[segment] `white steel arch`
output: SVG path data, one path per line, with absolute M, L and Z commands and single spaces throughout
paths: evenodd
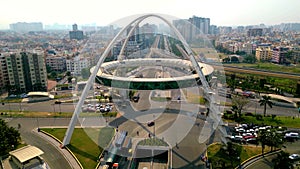
M 214 96 L 210 93 L 212 93 L 207 81 L 206 80 L 204 75 L 193 54 L 191 49 L 183 37 L 177 29 L 167 20 L 161 16 L 160 16 L 156 14 L 147 14 L 139 17 L 130 22 L 128 25 L 121 29 L 121 31 L 114 37 L 105 50 L 100 58 L 88 80 L 86 85 L 78 102 L 76 106 L 67 130 L 63 141 L 62 146 L 63 147 L 69 144 L 73 133 L 76 122 L 77 122 L 78 116 L 80 114 L 82 105 L 83 105 L 88 93 L 88 91 L 91 87 L 94 80 L 102 63 L 103 63 L 109 52 L 118 38 L 133 24 L 137 22 L 131 30 L 125 41 L 128 41 L 128 39 L 138 24 L 139 23 L 147 18 L 151 17 L 155 17 L 160 19 L 166 23 L 172 30 L 181 42 L 182 42 L 191 62 L 197 73 L 201 81 L 205 94 L 206 99 L 210 102 L 210 112 L 212 113 L 209 113 L 212 118 L 213 114 L 214 116 L 212 119 L 219 120 L 221 119 L 215 115 L 219 114 L 219 113 L 215 106 L 213 105 L 215 101 L 214 100 Z M 216 129 L 218 124 L 216 123 L 215 122 L 213 128 Z

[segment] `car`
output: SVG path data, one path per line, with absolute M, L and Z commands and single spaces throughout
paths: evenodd
M 248 139 L 252 139 L 256 137 L 252 135 L 250 136 L 243 136 L 243 139 L 247 140 Z
M 245 142 L 252 144 L 257 144 L 257 142 L 258 142 L 256 138 L 250 138 L 245 140 L 247 141 Z
M 10 97 L 8 98 L 16 98 L 18 96 L 14 94 L 12 94 L 8 96 Z
M 300 159 L 300 155 L 298 154 L 293 154 L 289 156 L 289 159 L 294 160 Z
M 153 121 L 151 121 L 147 123 L 148 127 L 154 126 L 155 122 Z
M 139 94 L 135 95 L 137 96 L 133 96 L 132 100 L 135 102 L 138 102 L 140 98 Z
M 59 100 L 57 100 L 53 103 L 57 104 L 61 104 L 62 102 Z
M 19 97 L 23 98 L 27 98 L 29 96 L 25 93 L 23 93 L 19 95 L 21 96 Z
M 243 133 L 242 136 L 253 136 L 253 134 L 251 133 Z
M 107 110 L 105 111 L 109 111 L 108 112 L 112 110 L 113 109 L 109 106 L 107 104 L 105 108 Z
M 295 132 L 289 132 L 291 133 L 286 133 L 284 137 L 284 138 L 289 139 L 299 139 L 299 134 Z
M 244 140 L 242 136 L 236 135 L 235 135 L 232 141 L 235 142 L 242 142 Z

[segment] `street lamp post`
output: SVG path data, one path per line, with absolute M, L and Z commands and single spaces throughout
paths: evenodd
M 59 105 L 60 112 L 58 113 L 61 113 L 61 102 Z
M 53 104 L 53 110 L 55 114 L 55 104 Z
M 154 131 L 153 133 L 154 135 L 155 138 L 155 115 L 153 113 L 153 118 L 154 126 L 153 124 Z
M 239 156 L 237 157 L 238 161 L 239 165 L 238 164 L 238 169 L 241 169 L 241 160 Z
M 9 112 L 11 112 L 11 106 L 9 101 L 8 100 Z
M 20 101 L 19 104 L 19 108 L 20 110 L 18 111 L 22 112 L 22 101 Z
M 209 168 L 208 153 L 208 147 L 209 143 L 208 142 L 204 145 L 206 145 L 205 160 L 206 169 L 207 168 Z

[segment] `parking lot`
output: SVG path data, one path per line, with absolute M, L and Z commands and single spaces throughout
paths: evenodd
M 285 140 L 285 141 L 289 142 L 293 142 L 298 140 L 299 138 L 299 132 L 297 131 L 289 130 L 286 128 L 282 127 L 278 126 L 280 127 L 267 126 L 250 124 L 238 124 L 234 127 L 231 127 L 230 129 L 229 138 L 234 142 L 245 144 L 248 143 L 253 144 L 257 144 L 257 138 L 260 132 L 262 131 L 266 131 L 270 132 L 271 130 L 275 130 L 277 134 L 281 134 Z

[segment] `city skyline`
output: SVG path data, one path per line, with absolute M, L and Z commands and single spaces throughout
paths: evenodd
M 213 0 L 209 1 L 202 1 L 190 0 L 188 4 L 178 0 L 174 1 L 173 0 L 159 1 L 157 0 L 142 2 L 136 0 L 122 1 L 113 0 L 111 1 L 106 1 L 105 3 L 93 0 L 89 0 L 82 2 L 60 1 L 56 0 L 46 3 L 41 3 L 40 1 L 34 0 L 22 1 L 12 0 L 3 2 L 0 14 L 5 17 L 0 18 L 0 29 L 9 29 L 9 24 L 19 22 L 41 22 L 45 25 L 57 23 L 70 25 L 76 23 L 79 25 L 94 23 L 98 26 L 105 26 L 110 24 L 117 20 L 127 16 L 146 13 L 160 13 L 170 15 L 182 19 L 186 19 L 194 15 L 196 16 L 210 18 L 213 25 L 224 26 L 255 25 L 261 24 L 274 25 L 284 23 L 293 23 L 300 22 L 300 17 L 297 13 L 297 9 L 300 5 L 300 1 L 296 0 L 289 0 L 287 1 L 279 0 L 275 2 L 271 0 L 257 1 L 259 0 L 247 1 L 240 1 L 236 0 L 222 1 Z

